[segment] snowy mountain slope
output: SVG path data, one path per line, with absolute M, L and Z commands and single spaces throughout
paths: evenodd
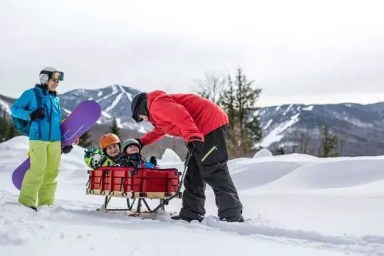
M 260 120 L 263 131 L 263 138 L 260 144 L 264 147 L 275 150 L 279 147 L 283 147 L 286 153 L 293 153 L 298 152 L 316 155 L 320 155 L 320 128 L 327 122 L 332 133 L 337 135 L 339 139 L 339 143 L 337 151 L 340 155 L 354 156 L 363 155 L 380 155 L 384 154 L 384 137 L 383 133 L 384 117 L 384 103 L 379 103 L 366 105 L 347 103 L 340 104 L 310 105 L 294 104 L 260 108 L 257 112 L 260 116 Z
M 113 85 L 111 86 L 96 90 L 89 90 L 79 89 L 70 91 L 60 95 L 61 101 L 63 106 L 63 110 L 67 113 L 70 113 L 76 105 L 85 100 L 90 99 L 96 100 L 100 105 L 102 109 L 102 115 L 98 123 L 110 123 L 115 116 L 117 122 L 120 127 L 133 129 L 134 130 L 142 130 L 145 126 L 139 125 L 134 122 L 131 117 L 132 113 L 130 108 L 132 100 L 135 95 L 141 92 L 130 87 L 119 85 Z
M 82 159 L 83 149 L 76 146 L 70 154 L 63 156 L 62 169 L 59 178 L 56 206 L 45 207 L 36 213 L 16 203 L 18 192 L 11 183 L 11 171 L 24 159 L 29 141 L 24 137 L 17 137 L 0 145 L 0 251 L 8 255 L 66 255 L 70 254 L 99 255 L 123 253 L 133 255 L 237 255 L 240 249 L 244 255 L 363 255 L 384 255 L 384 225 L 382 219 L 384 209 L 383 172 L 380 163 L 384 161 L 384 157 L 372 157 L 321 159 L 299 154 L 253 158 L 243 158 L 230 161 L 229 165 L 244 206 L 244 216 L 251 219 L 245 223 L 224 223 L 217 220 L 214 198 L 211 191 L 207 192 L 207 216 L 202 223 L 188 223 L 170 220 L 168 216 L 159 214 L 154 220 L 143 220 L 120 213 L 104 213 L 95 211 L 103 202 L 103 196 L 85 195 L 85 184 L 87 180 L 86 169 Z M 173 166 L 183 170 L 183 163 L 168 149 L 159 162 L 161 166 L 168 167 Z M 181 206 L 181 200 L 175 198 L 167 207 L 167 211 L 178 211 Z M 124 206 L 124 199 L 114 198 L 111 203 L 115 208 Z M 363 171 L 370 166 L 368 172 Z

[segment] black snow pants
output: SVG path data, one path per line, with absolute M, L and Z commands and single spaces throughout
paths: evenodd
M 204 137 L 205 141 L 202 147 L 196 150 L 190 159 L 188 166 L 188 170 L 185 177 L 184 184 L 185 189 L 183 193 L 182 204 L 182 208 L 179 215 L 193 219 L 201 219 L 205 214 L 205 192 L 206 184 L 212 187 L 215 195 L 215 199 L 218 210 L 218 216 L 222 219 L 230 217 L 238 217 L 242 215 L 242 206 L 238 194 L 231 177 L 227 165 L 228 157 L 225 139 L 226 137 L 226 126 L 222 126 L 209 133 Z

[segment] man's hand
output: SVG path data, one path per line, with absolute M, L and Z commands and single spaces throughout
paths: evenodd
M 202 147 L 204 143 L 201 139 L 200 137 L 191 137 L 188 142 L 187 147 L 190 153 L 194 153 L 196 151 L 201 147 Z

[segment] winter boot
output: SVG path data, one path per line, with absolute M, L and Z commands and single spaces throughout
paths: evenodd
M 36 212 L 38 211 L 38 208 L 34 206 L 27 206 Z
M 38 211 L 38 208 L 34 206 L 25 206 L 24 204 L 24 206 L 33 210 L 36 212 Z
M 179 215 L 174 215 L 176 216 L 172 216 L 171 219 L 176 220 L 182 220 L 188 222 L 192 222 L 190 221 L 196 220 L 200 222 L 204 219 L 203 218 L 201 215 L 198 219 L 194 219 L 192 218 Z
M 238 216 L 232 216 L 224 218 L 220 218 L 221 221 L 232 222 L 244 222 L 244 219 L 242 215 L 240 217 Z

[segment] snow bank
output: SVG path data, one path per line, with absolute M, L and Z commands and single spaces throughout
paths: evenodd
M 384 171 L 382 168 L 384 165 L 384 160 L 380 159 L 375 159 L 374 157 L 370 159 L 353 159 L 316 163 L 312 165 L 307 165 L 297 169 L 289 175 L 269 185 L 271 188 L 288 189 L 318 189 L 341 188 L 364 185 L 373 182 L 384 181 Z
M 256 158 L 269 157 L 273 155 L 268 149 L 263 148 L 263 149 L 260 150 L 254 154 L 253 158 Z
M 180 163 L 181 161 L 180 157 L 172 150 L 170 149 L 166 149 L 163 154 L 161 159 L 160 160 L 161 162 L 166 163 Z
M 231 255 L 238 254 L 239 248 L 247 248 L 243 255 L 252 255 L 256 252 L 263 255 L 317 255 L 321 256 L 338 255 L 367 255 L 382 256 L 384 249 L 384 225 L 382 219 L 384 211 L 384 185 L 383 156 L 373 157 L 335 158 L 326 159 L 300 154 L 272 156 L 265 151 L 255 158 L 240 158 L 229 161 L 228 165 L 244 207 L 243 214 L 248 219 L 246 223 L 224 223 L 218 220 L 214 194 L 212 190 L 206 190 L 206 219 L 201 223 L 188 223 L 170 220 L 169 216 L 160 214 L 152 220 L 144 220 L 128 216 L 123 213 L 103 213 L 95 211 L 104 201 L 104 197 L 84 194 L 88 178 L 87 169 L 83 161 L 84 149 L 75 145 L 71 153 L 63 156 L 56 197 L 56 206 L 42 208 L 37 213 L 17 204 L 18 190 L 14 188 L 11 182 L 11 172 L 25 159 L 28 148 L 28 138 L 20 136 L 0 144 L 0 250 L 5 255 L 67 255 L 71 254 L 98 255 L 127 253 L 131 255 L 196 255 L 196 251 L 185 249 L 197 243 L 203 248 L 200 254 L 215 255 Z M 183 163 L 172 150 L 166 150 L 159 163 L 164 168 L 177 167 L 181 172 L 184 168 Z M 174 199 L 166 207 L 167 211 L 178 212 L 181 206 L 181 199 Z M 123 207 L 127 200 L 120 198 L 113 198 L 111 207 Z M 151 206 L 157 200 L 149 200 Z M 128 238 L 130 246 L 125 246 Z

